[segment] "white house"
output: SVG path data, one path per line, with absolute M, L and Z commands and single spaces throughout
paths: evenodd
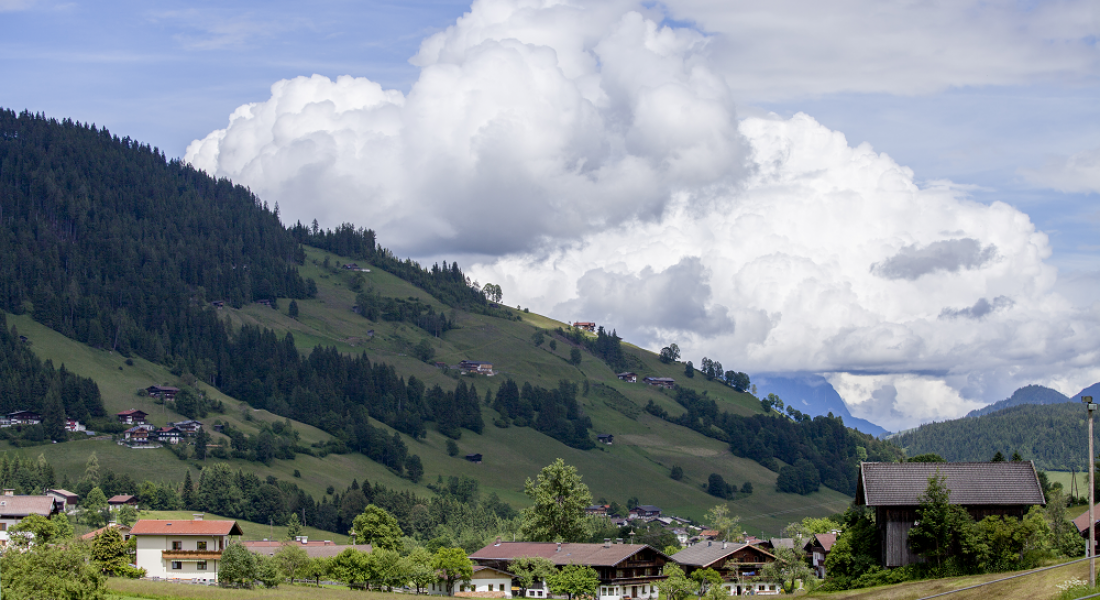
M 136 539 L 136 566 L 144 570 L 150 578 L 208 581 L 216 581 L 222 552 L 230 542 L 230 536 L 240 536 L 244 533 L 235 521 L 204 521 L 201 515 L 195 515 L 194 520 L 140 520 L 131 528 L 130 535 Z
M 55 498 L 47 495 L 36 496 L 14 495 L 14 490 L 4 490 L 0 498 L 0 547 L 7 545 L 10 540 L 8 530 L 20 522 L 29 515 L 36 514 L 43 517 L 48 518 L 59 511 L 61 505 L 55 502 Z
M 471 580 L 455 583 L 454 596 L 459 597 L 490 598 L 512 598 L 512 584 L 514 574 L 491 567 L 478 565 L 473 567 L 473 574 Z

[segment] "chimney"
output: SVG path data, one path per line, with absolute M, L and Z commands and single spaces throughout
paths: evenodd
M 2 492 L 4 496 L 14 496 L 14 491 L 16 490 L 9 488 L 5 488 Z
M 725 549 L 727 548 L 728 543 L 725 541 L 723 541 L 723 543 L 722 548 Z
M 604 538 L 604 546 L 605 548 L 609 548 L 611 544 L 611 538 Z
M 622 544 L 623 542 L 623 538 L 616 538 L 615 543 L 618 544 Z
M 560 552 L 561 550 L 562 543 L 560 542 L 558 542 L 556 552 Z
M 502 540 L 500 536 L 497 536 L 496 539 L 494 546 L 500 546 L 502 542 Z
M 710 547 L 712 545 L 712 541 L 708 540 L 707 546 Z
M 202 521 L 204 516 L 204 513 L 196 513 L 194 514 L 193 515 L 193 520 L 196 521 Z

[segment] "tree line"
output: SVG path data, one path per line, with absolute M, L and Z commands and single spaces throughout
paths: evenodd
M 798 421 L 772 414 L 744 416 L 719 410 L 717 403 L 704 393 L 681 387 L 676 390 L 675 399 L 687 411 L 678 417 L 671 417 L 667 411 L 651 401 L 646 408 L 649 413 L 669 421 L 692 429 L 710 437 L 727 442 L 733 455 L 752 459 L 778 473 L 777 488 L 781 492 L 807 494 L 814 492 L 822 485 L 847 494 L 854 494 L 858 477 L 858 466 L 861 461 L 890 461 L 900 459 L 903 453 L 897 447 L 844 426 L 842 419 L 831 415 Z M 782 468 L 778 461 L 786 463 Z
M 557 388 L 548 389 L 525 382 L 521 389 L 510 377 L 498 389 L 491 407 L 501 415 L 494 423 L 499 427 L 515 426 L 532 428 L 569 446 L 584 450 L 596 447 L 589 434 L 592 423 L 590 418 L 584 414 L 576 398 L 578 390 L 575 381 L 560 380 Z

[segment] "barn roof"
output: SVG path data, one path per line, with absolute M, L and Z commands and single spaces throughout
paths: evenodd
M 589 566 L 613 566 L 648 548 L 663 556 L 661 552 L 645 544 L 620 544 L 568 543 L 557 544 L 552 542 L 502 542 L 495 544 L 490 544 L 470 555 L 471 560 L 512 560 L 522 557 L 542 557 L 550 559 L 556 565 L 578 564 Z
M 707 542 L 697 544 L 684 549 L 672 556 L 672 560 L 679 564 L 704 568 L 715 566 L 721 568 L 729 557 L 745 548 L 750 548 L 769 557 L 773 557 L 771 553 L 757 547 L 742 543 Z
M 877 506 L 917 506 L 927 488 L 929 479 L 938 472 L 944 477 L 951 504 L 978 506 L 984 505 L 1001 506 L 1045 504 L 1043 493 L 1032 461 L 1005 461 L 1001 462 L 910 463 L 861 463 L 855 501 L 858 505 Z

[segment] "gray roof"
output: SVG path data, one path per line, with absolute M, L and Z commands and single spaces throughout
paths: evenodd
M 54 510 L 55 499 L 51 496 L 42 495 L 40 496 L 0 496 L 0 517 L 7 518 L 20 518 L 35 514 L 48 518 Z
M 700 567 L 707 567 L 719 561 L 724 561 L 727 557 L 748 545 L 743 543 L 704 542 L 685 548 L 671 557 L 673 561 L 679 564 Z
M 862 463 L 855 502 L 866 506 L 917 506 L 928 486 L 929 478 L 938 472 L 944 477 L 951 504 L 974 506 L 1002 506 L 1046 504 L 1033 464 L 1029 461 L 1006 462 L 911 463 Z
M 783 547 L 793 549 L 794 547 L 794 542 L 793 538 L 769 538 L 768 543 L 774 548 Z

